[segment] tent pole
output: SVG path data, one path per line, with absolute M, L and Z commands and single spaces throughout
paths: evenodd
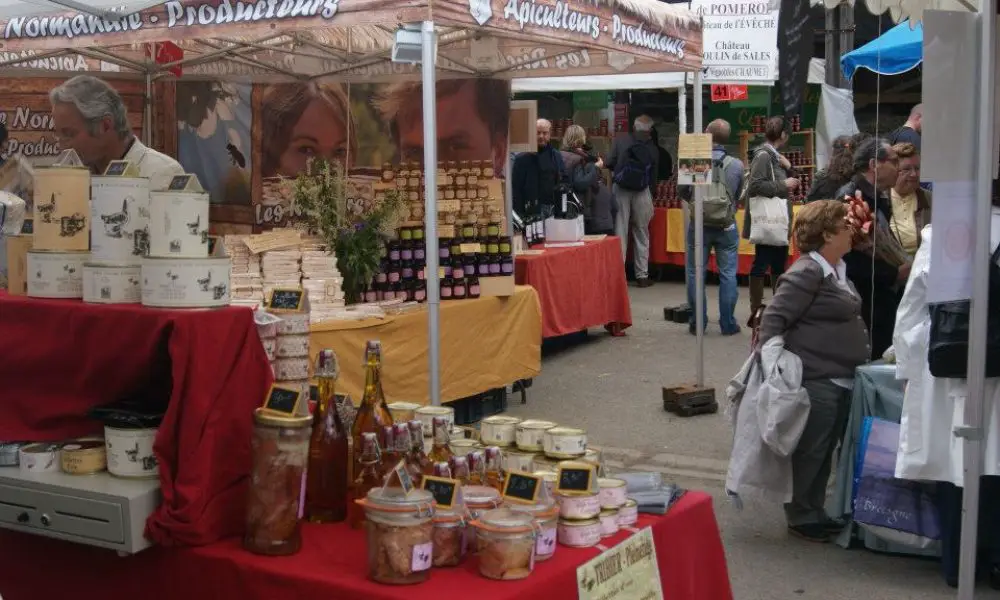
M 437 406 L 441 405 L 440 388 L 440 313 L 440 292 L 437 218 L 437 155 L 435 30 L 433 21 L 423 21 L 421 26 L 422 42 L 422 59 L 421 63 L 425 188 L 425 246 L 428 317 L 428 359 L 429 375 L 428 380 L 431 405 Z
M 976 569 L 980 479 L 983 470 L 982 427 L 985 397 L 985 370 L 989 301 L 989 267 L 991 251 L 991 210 L 992 182 L 996 161 L 992 127 L 979 127 L 976 178 L 976 221 L 972 255 L 972 291 L 970 317 L 967 385 L 968 395 L 964 409 L 964 425 L 956 428 L 955 434 L 963 439 L 963 456 L 964 474 L 958 599 L 973 600 L 975 593 L 975 573 Z M 980 0 L 979 8 L 980 32 L 980 68 L 977 122 L 987 124 L 994 123 L 994 69 L 996 29 L 996 0 Z
M 686 87 L 682 85 L 681 87 L 677 88 L 678 98 L 678 130 L 680 134 L 687 133 L 687 129 L 688 125 L 687 120 L 687 94 Z
M 152 81 L 151 74 L 147 71 L 145 74 L 145 93 L 144 112 L 143 119 L 144 119 L 142 136 L 143 142 L 146 146 L 151 146 L 152 142 L 152 108 L 153 104 L 152 91 Z
M 696 368 L 696 383 L 698 387 L 703 387 L 705 382 L 704 369 L 704 320 L 705 302 L 704 261 L 703 248 L 704 244 L 703 217 L 703 204 L 707 186 L 703 185 L 694 185 L 694 252 L 695 278 L 694 282 L 695 292 L 695 307 L 694 305 L 697 343 Z M 700 133 L 704 130 L 702 102 L 703 96 L 702 74 L 700 70 L 695 72 L 693 89 L 694 109 L 694 133 Z

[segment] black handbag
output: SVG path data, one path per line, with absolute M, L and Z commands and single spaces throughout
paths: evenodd
M 929 305 L 930 319 L 930 329 L 928 349 L 928 363 L 931 374 L 936 377 L 945 378 L 966 378 L 968 370 L 970 313 L 970 300 L 962 300 Z M 989 291 L 986 362 L 985 363 L 986 377 L 1000 377 L 1000 267 L 997 263 L 1000 258 L 1000 245 L 991 256 L 989 278 Z

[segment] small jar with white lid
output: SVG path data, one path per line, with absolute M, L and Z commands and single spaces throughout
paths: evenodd
M 496 580 L 515 580 L 527 578 L 534 569 L 537 529 L 532 515 L 522 512 L 513 511 L 508 508 L 502 508 L 482 513 L 479 519 L 473 522 L 477 532 L 478 545 L 481 549 L 479 557 L 479 571 L 482 576 Z
M 560 544 L 571 547 L 582 548 L 592 547 L 596 545 L 600 542 L 602 532 L 599 519 L 578 520 L 573 520 L 561 519 L 558 524 L 558 540 Z
M 617 534 L 619 530 L 618 519 L 618 509 L 610 509 L 606 508 L 601 511 L 599 516 L 601 531 L 601 537 L 609 537 Z
M 638 521 L 638 512 L 637 501 L 630 499 L 619 509 L 618 516 L 618 524 L 620 528 L 632 526 L 636 525 Z
M 514 511 L 524 512 L 530 514 L 534 517 L 534 522 L 538 530 L 538 535 L 535 548 L 535 561 L 543 561 L 552 557 L 557 549 L 557 529 L 559 518 L 559 509 L 549 498 L 534 504 L 517 504 L 508 502 L 504 505 Z
M 422 583 L 428 579 L 433 560 L 433 531 L 434 501 L 431 493 L 420 489 L 413 490 L 406 496 L 400 488 L 379 488 L 370 490 L 365 499 L 356 501 L 365 509 L 366 522 L 369 576 L 373 581 L 384 584 L 399 585 Z
M 557 493 L 556 496 L 560 509 L 560 515 L 562 519 L 573 520 L 588 520 L 597 518 L 601 511 L 601 507 L 598 495 L 591 493 Z

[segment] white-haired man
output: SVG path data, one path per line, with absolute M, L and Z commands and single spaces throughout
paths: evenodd
M 73 148 L 94 174 L 103 173 L 110 162 L 116 160 L 127 160 L 138 168 L 141 176 L 151 180 L 152 189 L 164 189 L 174 175 L 183 174 L 184 170 L 176 160 L 144 145 L 136 138 L 128 121 L 127 109 L 121 96 L 108 83 L 90 75 L 79 75 L 68 80 L 50 92 L 50 99 L 56 137 L 63 149 Z
M 530 214 L 546 217 L 550 216 L 555 202 L 556 191 L 560 184 L 565 182 L 566 177 L 565 168 L 561 154 L 551 143 L 551 122 L 545 119 L 537 119 L 536 127 L 537 152 L 520 154 L 514 160 L 512 166 L 512 200 L 514 211 L 522 216 Z
M 634 133 L 619 136 L 614 141 L 605 166 L 614 174 L 614 191 L 619 207 L 616 219 L 615 230 L 621 240 L 623 261 L 626 259 L 630 232 L 634 242 L 633 255 L 636 282 L 639 287 L 647 287 L 653 284 L 648 275 L 649 239 L 649 225 L 654 212 L 651 193 L 656 189 L 659 153 L 651 134 L 654 120 L 645 114 L 634 119 Z

